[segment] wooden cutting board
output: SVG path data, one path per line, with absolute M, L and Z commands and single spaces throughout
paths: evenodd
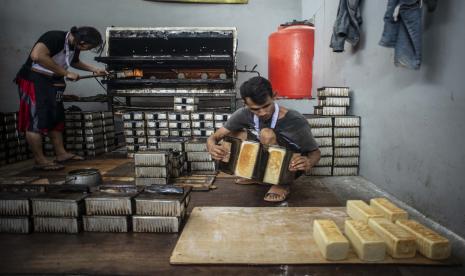
M 319 251 L 312 236 L 314 219 L 333 219 L 342 230 L 344 221 L 347 217 L 344 207 L 259 207 L 255 208 L 245 207 L 198 207 L 194 208 L 170 258 L 171 264 L 319 264 L 337 263 L 356 264 L 363 263 L 352 250 L 346 260 L 334 262 L 325 260 Z M 417 254 L 416 258 L 404 259 L 394 259 L 386 255 L 385 260 L 379 263 L 414 264 L 429 265 L 444 265 L 449 263 L 429 260 Z

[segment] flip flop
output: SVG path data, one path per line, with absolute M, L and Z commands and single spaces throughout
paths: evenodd
M 69 161 L 83 161 L 84 159 L 84 158 L 78 155 L 74 154 L 70 155 L 68 158 L 61 160 L 55 159 L 54 161 L 57 163 L 63 163 Z
M 63 165 L 55 163 L 47 163 L 45 164 L 36 165 L 35 164 L 34 169 L 38 170 L 47 171 L 56 171 L 61 170 L 65 168 Z
M 273 189 L 277 189 L 276 186 L 272 186 L 266 194 L 265 193 L 264 199 L 265 201 L 270 202 L 282 202 L 286 200 L 290 192 L 289 187 L 284 187 L 283 186 L 284 190 L 277 192 L 279 191 L 272 191 Z

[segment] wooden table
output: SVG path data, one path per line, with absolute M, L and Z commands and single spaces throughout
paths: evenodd
M 125 233 L 121 234 L 107 233 L 81 233 L 77 235 L 36 233 L 25 235 L 0 234 L 0 274 L 24 273 L 57 274 L 101 274 L 114 275 L 118 274 L 141 275 L 342 275 L 462 275 L 462 267 L 431 267 L 388 265 L 275 265 L 258 266 L 236 265 L 200 265 L 174 266 L 169 264 L 169 259 L 179 235 L 173 234 Z M 189 210 L 196 206 L 209 206 L 272 207 L 278 205 L 262 201 L 268 187 L 259 185 L 237 185 L 232 178 L 218 178 L 214 184 L 219 188 L 206 192 L 193 192 Z M 287 204 L 294 207 L 315 206 L 342 206 L 341 202 L 319 181 L 312 181 L 312 177 L 302 177 L 295 183 Z

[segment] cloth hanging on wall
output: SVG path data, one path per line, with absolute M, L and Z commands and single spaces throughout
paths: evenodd
M 340 0 L 336 20 L 333 29 L 330 46 L 334 52 L 344 52 L 344 45 L 345 41 L 349 42 L 353 46 L 357 45 L 359 41 L 360 37 L 360 26 L 362 23 L 362 19 L 359 7 L 361 0 Z
M 422 49 L 422 0 L 388 0 L 387 7 L 384 17 L 384 28 L 379 45 L 386 47 L 394 48 L 394 62 L 396 66 L 402 66 L 411 69 L 417 70 L 421 67 Z M 423 0 L 428 9 L 431 13 L 436 8 L 437 0 Z

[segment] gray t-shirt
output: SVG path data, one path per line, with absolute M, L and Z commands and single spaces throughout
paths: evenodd
M 289 110 L 282 119 L 278 119 L 274 130 L 278 139 L 278 144 L 292 150 L 293 151 L 303 153 L 307 153 L 318 149 L 318 145 L 313 137 L 309 123 L 306 120 L 299 112 L 293 110 Z M 227 129 L 231 131 L 237 131 L 245 129 L 248 130 L 254 130 L 253 113 L 246 107 L 242 107 L 234 112 L 224 126 Z M 259 120 L 260 129 L 271 126 L 271 118 L 267 121 Z

